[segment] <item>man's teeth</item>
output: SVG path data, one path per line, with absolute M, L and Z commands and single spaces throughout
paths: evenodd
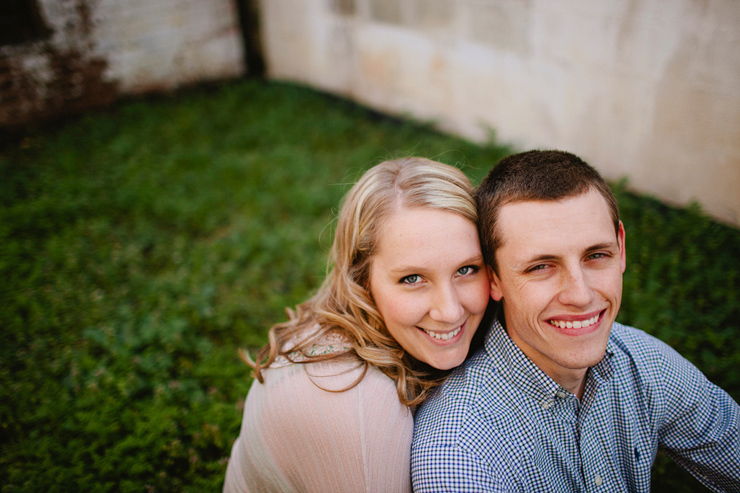
M 459 327 L 454 330 L 450 332 L 446 333 L 439 333 L 429 330 L 423 329 L 429 336 L 435 338 L 439 340 L 448 340 L 454 337 L 460 333 L 462 327 Z
M 564 321 L 550 320 L 549 322 L 553 325 L 558 327 L 562 329 L 569 328 L 574 328 L 579 329 L 588 327 L 596 323 L 599 319 L 599 315 L 597 315 L 585 321 Z

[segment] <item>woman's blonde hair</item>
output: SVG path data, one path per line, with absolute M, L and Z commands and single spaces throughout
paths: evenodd
M 280 356 L 296 363 L 317 361 L 340 357 L 358 357 L 366 373 L 368 365 L 373 365 L 395 381 L 400 402 L 412 406 L 422 402 L 432 388 L 440 382 L 440 374 L 412 358 L 389 333 L 371 295 L 368 282 L 371 262 L 386 218 L 400 207 L 437 209 L 459 214 L 477 225 L 477 214 L 473 188 L 467 177 L 457 168 L 423 158 L 410 157 L 382 162 L 368 170 L 344 197 L 329 260 L 328 274 L 317 293 L 292 311 L 288 309 L 289 321 L 274 325 L 269 332 L 269 343 L 259 351 L 256 362 L 246 359 L 254 369 L 256 378 L 263 383 L 262 372 Z M 350 343 L 347 351 L 311 356 L 311 350 L 327 335 L 336 332 Z

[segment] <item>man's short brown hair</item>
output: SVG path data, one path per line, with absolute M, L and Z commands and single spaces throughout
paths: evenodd
M 598 191 L 606 200 L 615 228 L 615 235 L 619 230 L 619 212 L 617 202 L 610 188 L 597 171 L 577 156 L 568 152 L 552 150 L 534 150 L 508 156 L 500 161 L 489 173 L 477 190 L 476 197 L 479 217 L 478 228 L 485 262 L 496 271 L 495 251 L 504 243 L 496 224 L 501 207 L 509 203 L 525 201 L 555 201 L 585 193 L 592 188 Z

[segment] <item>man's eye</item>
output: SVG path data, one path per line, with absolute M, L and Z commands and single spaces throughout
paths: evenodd
M 410 275 L 403 277 L 400 281 L 400 283 L 407 284 L 415 284 L 421 281 L 421 277 L 419 275 L 413 274 L 415 275 Z
M 528 270 L 528 272 L 532 272 L 541 271 L 547 268 L 547 265 L 545 264 L 539 264 L 532 267 Z

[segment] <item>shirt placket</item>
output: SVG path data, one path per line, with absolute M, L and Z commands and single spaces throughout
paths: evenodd
M 591 429 L 595 426 L 610 427 L 610 422 L 596 422 L 592 419 L 594 415 L 597 395 L 599 390 L 606 382 L 602 377 L 594 375 L 594 370 L 590 369 L 587 375 L 587 382 L 583 400 L 578 413 L 578 422 L 580 458 L 582 466 L 582 474 L 584 485 L 584 491 L 597 493 L 621 491 L 621 484 L 610 476 L 613 472 L 607 456 L 603 454 L 599 445 L 598 434 Z
M 576 396 L 559 387 L 548 399 L 549 404 L 548 408 L 552 418 L 559 421 L 563 434 L 557 438 L 561 441 L 562 449 L 567 456 L 568 476 L 571 482 L 569 488 L 573 491 L 586 491 L 582 470 L 582 460 L 580 448 L 580 433 L 578 419 L 580 404 Z

